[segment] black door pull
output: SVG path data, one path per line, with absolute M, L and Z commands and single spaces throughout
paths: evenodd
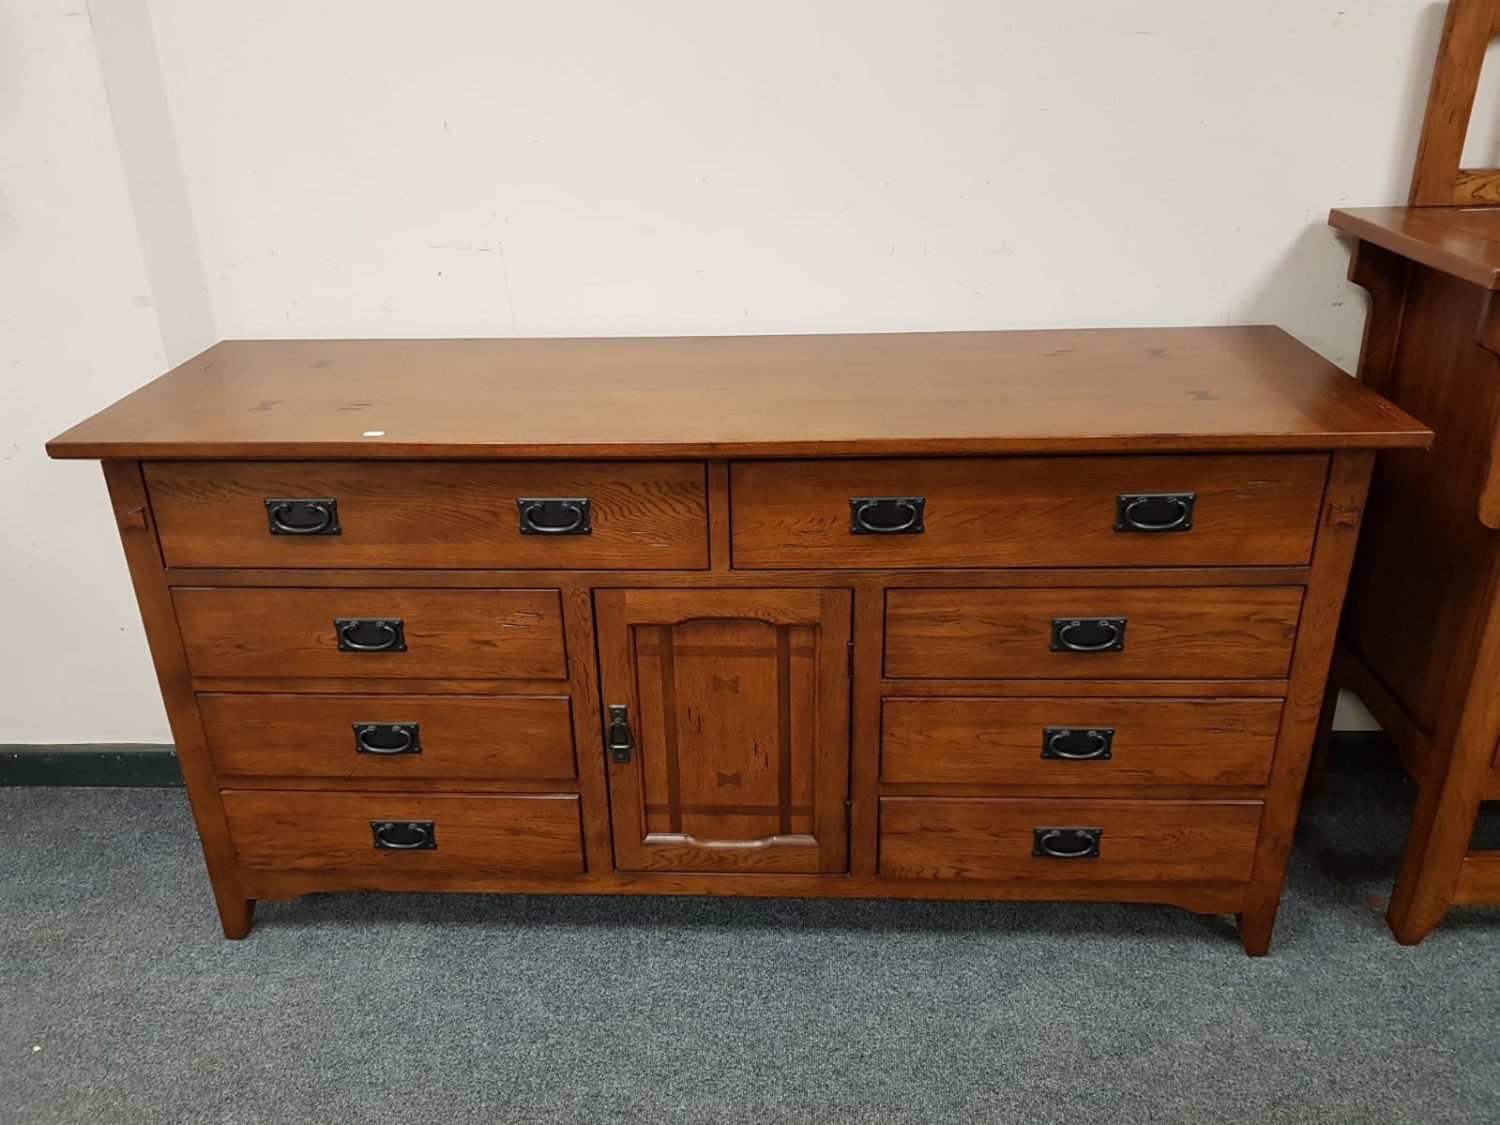
M 614 763 L 626 764 L 631 761 L 634 742 L 628 723 L 628 709 L 626 705 L 608 705 L 609 725 L 606 740 L 606 747 Z

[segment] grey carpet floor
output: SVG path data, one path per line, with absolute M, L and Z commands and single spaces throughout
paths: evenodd
M 1458 911 L 1419 949 L 1396 946 L 1381 917 L 1409 811 L 1410 795 L 1394 777 L 1346 774 L 1306 811 L 1272 956 L 1244 958 L 1227 919 L 1198 917 L 1169 908 L 1077 905 L 328 895 L 262 906 L 248 941 L 219 938 L 183 793 L 171 790 L 0 789 L 0 1123 L 210 1123 L 756 1123 L 1273 1123 L 1500 1122 L 1500 910 Z

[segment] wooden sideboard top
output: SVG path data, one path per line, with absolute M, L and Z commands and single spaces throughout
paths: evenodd
M 1489 291 L 1500 289 L 1500 207 L 1423 207 L 1391 207 L 1332 210 L 1328 221 L 1336 229 Z
M 653 338 L 223 341 L 48 443 L 49 454 L 61 458 L 510 458 L 901 455 L 1303 450 L 1426 446 L 1431 432 L 1277 328 L 1257 326 L 898 334 Z

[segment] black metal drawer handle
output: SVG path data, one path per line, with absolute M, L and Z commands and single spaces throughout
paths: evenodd
M 268 498 L 263 501 L 267 512 L 270 533 L 274 535 L 341 535 L 341 528 L 338 520 L 337 501 L 331 498 L 312 498 L 290 499 Z
M 1052 622 L 1051 651 L 1088 654 L 1123 651 L 1127 620 L 1123 618 L 1055 618 Z
M 378 850 L 435 850 L 437 846 L 435 835 L 435 824 L 431 821 L 381 821 L 373 820 L 368 822 L 371 828 L 374 848 Z
M 851 514 L 849 534 L 875 534 L 879 535 L 922 534 L 924 530 L 925 497 L 858 497 L 850 499 Z
M 391 723 L 352 723 L 356 753 L 387 755 L 420 754 L 421 750 L 419 724 Z
M 518 500 L 520 531 L 524 534 L 568 536 L 575 535 L 588 535 L 592 534 L 590 501 L 585 498 L 524 498 Z
M 404 652 L 407 648 L 404 638 L 404 623 L 402 619 L 358 619 L 334 618 L 339 651 L 360 652 Z
M 1196 493 L 1178 493 L 1174 494 L 1121 494 L 1117 496 L 1115 532 L 1178 532 L 1191 530 Z
M 1077 859 L 1094 858 L 1099 857 L 1103 828 L 1046 828 L 1038 827 L 1033 830 L 1033 856 L 1056 859 Z
M 1112 756 L 1112 742 L 1115 732 L 1113 728 L 1044 728 L 1041 755 L 1043 759 L 1077 761 L 1110 760 Z M 1081 741 L 1084 745 L 1079 749 L 1076 744 Z

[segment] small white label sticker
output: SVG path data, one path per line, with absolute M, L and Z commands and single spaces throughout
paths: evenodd
M 363 432 L 363 437 L 372 438 L 381 437 L 385 436 L 386 431 L 382 430 L 368 430 Z

